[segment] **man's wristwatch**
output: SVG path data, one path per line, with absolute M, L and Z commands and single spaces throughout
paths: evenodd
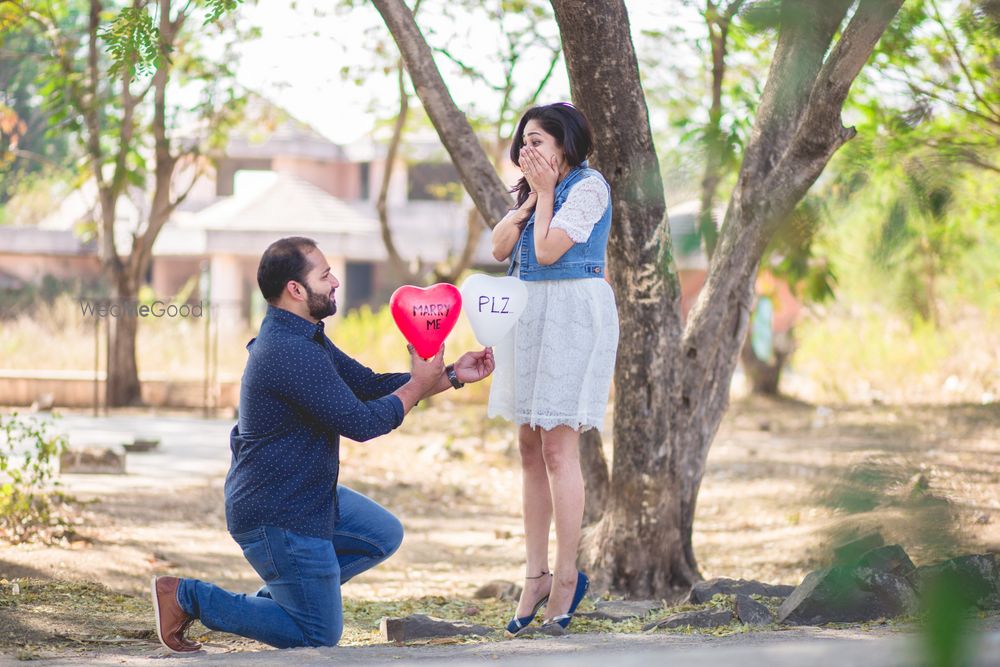
M 465 384 L 458 380 L 454 365 L 455 364 L 451 364 L 445 367 L 447 376 L 452 386 L 456 389 L 462 388 Z

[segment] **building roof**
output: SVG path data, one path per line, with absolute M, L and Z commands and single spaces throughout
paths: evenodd
M 347 161 L 347 155 L 342 147 L 336 144 L 306 123 L 294 117 L 287 111 L 261 96 L 253 95 L 249 103 L 245 118 L 230 134 L 228 143 L 223 153 L 226 158 L 238 159 L 249 158 L 296 157 L 333 161 Z
M 254 184 L 199 211 L 191 213 L 177 212 L 160 233 L 153 251 L 157 255 L 185 255 L 218 252 L 257 255 L 272 241 L 282 236 L 305 235 L 337 245 L 337 254 L 359 259 L 377 261 L 385 258 L 377 219 L 331 195 L 307 182 L 289 175 L 269 172 L 256 180 Z

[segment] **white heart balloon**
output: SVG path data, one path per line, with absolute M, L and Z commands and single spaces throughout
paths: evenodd
M 497 277 L 481 274 L 474 274 L 464 281 L 460 289 L 462 295 L 463 307 L 462 311 L 468 318 L 478 341 L 485 346 L 493 346 L 500 342 L 515 324 L 526 306 L 527 296 L 527 289 L 521 280 L 513 276 Z

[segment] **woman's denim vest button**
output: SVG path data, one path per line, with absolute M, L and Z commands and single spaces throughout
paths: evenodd
M 611 225 L 612 209 L 610 201 L 602 217 L 595 226 L 586 242 L 576 243 L 554 263 L 546 266 L 539 263 L 536 256 L 533 237 L 534 213 L 530 217 L 512 254 L 512 261 L 506 275 L 512 275 L 515 269 L 514 257 L 519 267 L 519 277 L 526 281 L 589 278 L 603 278 L 605 271 L 605 252 Z M 556 185 L 553 213 L 558 212 L 568 196 L 573 185 L 588 176 L 595 176 L 608 186 L 600 172 L 590 169 L 587 161 L 583 161 L 579 166 L 575 167 Z

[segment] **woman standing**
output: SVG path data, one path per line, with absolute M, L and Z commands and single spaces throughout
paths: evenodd
M 516 611 L 506 630 L 514 636 L 530 624 L 541 607 L 546 606 L 545 631 L 558 634 L 566 629 L 590 582 L 576 567 L 584 506 L 584 487 L 579 457 L 579 438 L 582 431 L 602 427 L 614 368 L 618 338 L 618 319 L 613 291 L 605 278 L 605 254 L 611 221 L 610 188 L 602 175 L 587 165 L 593 142 L 589 125 L 582 112 L 566 102 L 529 109 L 519 122 L 509 156 L 524 174 L 514 189 L 518 203 L 492 231 L 493 255 L 500 261 L 511 258 L 510 275 L 518 276 L 528 287 L 528 303 L 512 334 L 498 346 L 488 413 L 518 423 L 523 473 L 523 501 L 527 562 L 524 588 Z M 557 550 L 554 569 L 549 569 L 548 542 L 552 518 L 555 522 Z

